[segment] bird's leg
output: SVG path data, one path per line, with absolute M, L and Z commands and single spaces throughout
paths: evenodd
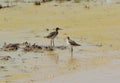
M 51 47 L 52 45 L 52 38 L 51 40 Z
M 73 57 L 73 47 L 71 45 L 71 57 Z
M 53 40 L 53 48 L 54 46 L 54 38 Z
M 51 47 L 54 47 L 54 39 L 51 39 Z

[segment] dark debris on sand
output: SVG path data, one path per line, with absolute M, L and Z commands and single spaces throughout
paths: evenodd
M 5 66 L 0 66 L 0 69 L 5 69 Z
M 25 52 L 32 52 L 30 51 L 34 52 L 47 51 L 54 51 L 52 50 L 57 49 L 64 50 L 68 47 L 64 46 L 56 46 L 54 47 L 50 46 L 46 46 L 38 45 L 34 43 L 35 44 L 31 44 L 26 41 L 27 42 L 19 43 L 8 43 L 10 44 L 4 43 L 4 44 L 1 49 L 3 51 L 18 51 L 16 50 L 21 49 Z
M 3 48 L 2 46 L 1 50 L 8 51 L 14 51 L 18 50 L 20 44 L 18 43 L 13 44 L 11 43 L 8 44 L 4 43 Z
M 0 56 L 0 60 L 2 60 L 6 61 L 11 59 L 11 57 L 9 56 Z
M 34 43 L 33 45 L 29 44 L 26 44 L 24 48 L 23 47 L 23 51 L 27 52 L 31 51 L 35 51 L 39 50 L 37 51 L 42 50 L 42 47 L 38 45 L 37 45 Z

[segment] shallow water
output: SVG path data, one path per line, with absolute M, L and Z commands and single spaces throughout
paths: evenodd
M 47 51 L 31 52 L 23 52 L 22 49 L 20 49 L 16 51 L 0 51 L 0 57 L 8 56 L 12 57 L 10 59 L 6 60 L 0 60 L 0 83 L 8 81 L 8 82 L 13 83 L 23 83 L 25 78 L 27 78 L 27 81 L 32 80 L 42 80 L 54 78 L 54 77 L 70 73 L 73 73 L 79 71 L 85 71 L 87 70 L 96 68 L 107 65 L 113 61 L 113 57 L 109 56 L 116 54 L 117 56 L 114 56 L 114 59 L 118 59 L 119 51 L 115 53 L 116 52 L 107 52 L 101 51 L 102 48 L 106 48 L 106 46 L 99 47 L 95 45 L 86 43 L 80 42 L 81 39 L 79 37 L 73 38 L 83 46 L 78 47 L 74 47 L 74 51 L 73 56 L 72 58 L 71 55 L 69 47 L 68 47 L 65 49 L 64 50 L 55 48 L 54 49 L 53 51 Z M 0 31 L 0 35 L 8 35 L 7 37 L 1 36 L 0 37 L 0 47 L 2 47 L 4 42 L 9 43 L 21 43 L 27 41 L 31 43 L 31 44 L 35 43 L 39 45 L 42 45 L 49 46 L 50 44 L 48 39 L 45 39 L 42 37 L 49 33 L 43 29 L 43 30 L 38 29 L 37 33 L 35 30 L 36 29 L 30 29 L 28 30 L 4 30 Z M 57 37 L 55 41 L 55 45 L 58 46 L 62 46 L 60 45 L 66 46 L 65 38 Z M 21 81 L 19 80 L 24 79 Z M 41 31 L 41 33 L 38 32 Z M 17 82 L 15 81 L 18 80 Z
M 6 52 L 2 51 L 1 50 L 0 55 L 5 56 L 11 56 L 11 59 L 7 60 L 8 61 L 0 60 L 1 64 L 1 66 L 4 66 L 4 68 L 0 69 L 0 74 L 1 72 L 0 78 L 1 82 L 4 82 L 6 80 L 17 83 L 13 80 L 18 80 L 24 78 L 28 78 L 29 80 L 31 79 L 35 80 L 39 80 L 50 79 L 60 75 L 65 75 L 63 74 L 71 73 L 79 71 L 85 71 L 91 69 L 97 68 L 103 66 L 104 66 L 110 63 L 115 59 L 119 60 L 119 58 L 118 56 L 114 56 L 114 58 L 110 56 L 106 56 L 107 54 L 109 55 L 113 52 L 109 53 L 107 53 L 107 52 L 103 54 L 102 52 L 97 53 L 84 51 L 79 51 L 79 48 L 76 48 L 74 52 L 74 56 L 72 57 L 70 56 L 69 49 L 63 50 L 58 50 L 60 49 L 53 51 L 46 51 L 42 53 L 41 52 L 36 53 L 32 52 L 25 53 L 21 51 L 11 52 Z M 120 53 L 117 54 L 117 51 L 115 55 L 119 55 Z M 17 75 L 17 79 L 16 77 Z

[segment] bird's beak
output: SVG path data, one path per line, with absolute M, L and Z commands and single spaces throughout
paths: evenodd
M 60 28 L 59 28 L 58 30 L 64 30 Z M 57 30 L 55 28 L 52 30 Z
M 64 30 L 60 28 L 59 28 L 59 30 Z

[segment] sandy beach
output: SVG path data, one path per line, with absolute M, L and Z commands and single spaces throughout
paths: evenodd
M 22 46 L 16 51 L 8 51 L 0 50 L 0 83 L 74 83 L 72 82 L 78 83 L 82 82 L 83 83 L 119 83 L 120 81 L 119 64 L 120 66 L 120 36 L 119 38 L 120 32 L 120 4 L 100 5 L 91 5 L 90 3 L 90 8 L 85 8 L 85 6 L 78 3 L 62 3 L 48 2 L 50 3 L 45 3 L 39 6 L 36 6 L 32 4 L 26 4 L 20 5 L 13 7 L 0 9 L 0 47 L 1 49 L 6 41 L 7 44 L 12 43 L 19 43 L 28 42 L 32 44 L 36 43 L 37 45 L 50 46 L 50 40 L 43 37 L 52 31 L 57 27 L 64 29 L 59 32 L 59 34 L 55 40 L 55 46 L 65 46 L 68 48 L 62 49 L 55 49 L 52 51 L 48 51 L 42 50 L 38 51 L 24 52 Z M 82 45 L 78 47 L 74 47 L 74 54 L 72 58 L 70 55 L 70 50 L 66 43 L 66 37 L 69 36 L 74 40 Z M 4 57 L 9 56 L 7 59 Z M 45 30 L 49 28 L 49 31 Z

